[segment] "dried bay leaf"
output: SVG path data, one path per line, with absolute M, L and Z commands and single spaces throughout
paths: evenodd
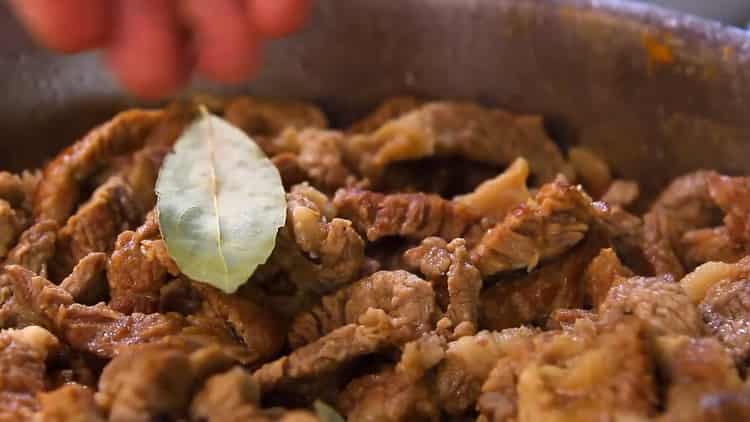
M 194 279 L 211 285 L 231 294 L 249 278 L 258 266 L 266 261 L 274 248 L 277 231 L 284 224 L 286 216 L 285 194 L 279 172 L 252 139 L 239 129 L 204 110 L 199 117 L 186 128 L 176 143 L 173 152 L 165 160 L 160 172 L 156 187 L 160 229 L 169 253 L 183 273 Z

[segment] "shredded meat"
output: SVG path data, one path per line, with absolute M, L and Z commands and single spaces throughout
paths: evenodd
M 429 331 L 434 321 L 435 311 L 434 291 L 429 283 L 412 274 L 401 271 L 379 271 L 333 294 L 323 297 L 320 302 L 309 311 L 301 314 L 293 321 L 289 335 L 289 342 L 294 348 L 312 342 L 333 331 L 348 324 L 355 324 L 371 309 L 384 311 L 391 331 L 390 340 L 397 343 L 403 343 L 416 338 Z
M 669 275 L 651 278 L 641 277 L 633 277 L 623 281 L 610 289 L 605 299 L 599 307 L 599 313 L 602 319 L 618 319 L 625 315 L 634 315 L 642 321 L 647 332 L 653 335 L 685 335 L 693 337 L 700 335 L 704 329 L 696 308 L 679 284 L 674 282 Z
M 478 271 L 469 261 L 469 254 L 463 239 L 458 238 L 446 244 L 444 240 L 435 237 L 425 239 L 419 246 L 404 252 L 404 260 L 409 267 L 419 270 L 432 281 L 434 290 L 442 289 L 446 291 L 448 301 L 445 317 L 437 323 L 438 329 L 447 337 L 451 338 L 466 335 L 472 335 L 477 332 L 479 309 L 479 296 L 482 285 L 482 280 Z
M 471 103 L 445 102 L 428 103 L 385 124 L 371 134 L 355 135 L 346 144 L 347 156 L 364 175 L 377 177 L 388 164 L 398 161 L 435 156 L 461 156 L 477 161 L 506 166 L 519 157 L 524 157 L 529 161 L 532 173 L 544 182 L 552 180 L 558 173 L 564 170 L 564 160 L 559 149 L 546 134 L 539 116 L 515 116 L 501 110 L 483 108 Z
M 106 281 L 103 277 L 107 262 L 107 254 L 100 252 L 92 252 L 80 259 L 73 269 L 71 273 L 60 283 L 60 287 L 68 292 L 76 302 L 91 305 L 103 300 L 107 292 L 107 286 Z
M 594 308 L 597 308 L 603 303 L 612 287 L 621 283 L 634 275 L 631 270 L 624 266 L 620 261 L 616 254 L 611 248 L 601 250 L 599 254 L 588 264 L 583 276 L 583 283 L 588 300 Z
M 385 194 L 354 188 L 338 190 L 333 201 L 341 217 L 351 220 L 357 230 L 365 235 L 370 242 L 389 236 L 399 236 L 415 240 L 421 240 L 430 236 L 438 236 L 448 240 L 464 235 L 471 226 L 479 221 L 480 217 L 466 206 L 460 203 L 446 200 L 438 196 L 419 193 Z
M 529 172 L 528 162 L 522 158 L 517 158 L 504 172 L 493 178 L 482 183 L 469 194 L 458 196 L 454 200 L 465 205 L 484 217 L 496 220 L 501 220 L 515 207 L 531 198 L 526 185 Z
M 540 261 L 558 256 L 566 251 L 583 239 L 593 216 L 592 201 L 579 187 L 570 185 L 561 178 L 553 182 L 542 186 L 533 199 L 511 211 L 505 219 L 492 228 L 483 236 L 481 242 L 472 250 L 472 260 L 484 276 L 522 268 L 533 269 Z
M 74 383 L 70 383 L 49 392 L 40 393 L 38 397 L 40 409 L 34 416 L 34 421 L 39 422 L 102 422 L 106 421 L 94 400 L 94 393 L 89 387 Z
M 727 228 L 723 227 L 717 227 L 691 230 L 685 233 L 681 239 L 681 243 L 684 249 L 683 259 L 687 268 L 694 268 L 705 262 L 716 261 L 731 263 L 738 261 L 748 254 L 747 245 L 734 242 L 731 237 Z
M 5 262 L 5 265 L 20 265 L 34 272 L 44 276 L 46 273 L 48 260 L 54 255 L 55 251 L 57 224 L 50 220 L 38 222 L 27 229 L 21 236 L 17 244 L 10 252 Z
M 53 331 L 66 341 L 73 348 L 103 357 L 111 357 L 115 355 L 119 347 L 134 344 L 139 344 L 157 341 L 169 335 L 178 333 L 185 325 L 185 321 L 176 314 L 140 314 L 124 315 L 111 309 L 102 303 L 92 306 L 87 306 L 74 303 L 71 295 L 61 288 L 19 266 L 10 266 L 5 269 L 6 274 L 11 280 L 15 289 L 15 296 L 20 298 L 37 313 L 47 320 Z
M 364 242 L 354 229 L 350 221 L 339 218 L 332 218 L 335 212 L 325 195 L 306 184 L 293 186 L 287 197 L 287 227 L 279 235 L 279 246 L 271 260 L 288 272 L 295 283 L 303 289 L 324 292 L 355 280 L 360 273 L 364 260 Z
M 385 100 L 374 110 L 369 114 L 363 118 L 352 124 L 349 128 L 349 133 L 367 133 L 372 132 L 379 128 L 384 124 L 393 119 L 397 118 L 414 110 L 423 104 L 423 102 L 413 97 L 405 96 L 397 96 Z
M 39 326 L 30 326 L 20 330 L 8 329 L 0 331 L 0 404 L 0 421 L 8 421 L 31 420 L 32 415 L 40 407 L 35 394 L 45 390 L 46 378 L 46 362 L 49 355 L 59 347 L 59 341 L 50 333 Z
M 472 336 L 463 337 L 450 343 L 445 353 L 445 359 L 438 365 L 435 381 L 435 387 L 438 400 L 443 410 L 450 414 L 455 415 L 465 413 L 479 397 L 481 387 L 495 363 L 500 359 L 531 341 L 536 331 L 525 327 L 508 329 L 498 332 L 482 331 Z
M 166 281 L 169 275 L 178 275 L 179 271 L 167 253 L 164 243 L 160 238 L 156 213 L 152 211 L 146 218 L 145 223 L 135 231 L 125 231 L 118 236 L 114 249 L 107 266 L 107 277 L 111 298 L 109 303 L 113 310 L 125 313 L 139 312 L 144 313 L 154 312 L 158 309 L 159 297 L 159 291 Z
M 0 257 L 4 257 L 8 252 L 26 226 L 27 219 L 25 213 L 12 207 L 10 203 L 0 198 Z
M 598 241 L 592 238 L 578 246 L 557 260 L 543 265 L 538 269 L 511 280 L 502 280 L 481 292 L 481 326 L 489 329 L 498 330 L 541 321 L 556 309 L 582 307 L 584 300 L 584 285 L 582 276 L 587 264 L 599 250 Z
M 742 383 L 732 358 L 724 349 L 719 342 L 712 338 L 691 338 L 684 336 L 664 336 L 657 340 L 657 355 L 660 372 L 668 384 L 666 399 L 666 412 L 662 419 L 669 421 L 686 421 L 733 420 L 731 419 L 711 419 L 706 408 L 706 399 L 717 393 L 725 393 L 731 391 L 741 391 Z
M 640 189 L 637 182 L 630 180 L 615 179 L 609 186 L 606 192 L 601 196 L 601 200 L 611 206 L 617 206 L 625 208 L 634 203 L 638 198 L 640 194 Z

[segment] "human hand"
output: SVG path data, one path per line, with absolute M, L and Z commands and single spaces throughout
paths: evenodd
M 105 59 L 123 85 L 137 95 L 152 98 L 172 94 L 185 84 L 194 70 L 214 80 L 229 83 L 239 82 L 257 70 L 260 62 L 260 45 L 264 39 L 283 36 L 299 28 L 305 20 L 311 0 L 10 0 L 15 12 L 37 41 L 54 50 L 69 53 L 93 49 L 103 49 Z

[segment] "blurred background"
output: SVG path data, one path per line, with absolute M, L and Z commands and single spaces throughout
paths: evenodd
M 734 25 L 750 28 L 750 0 L 638 0 L 644 3 L 648 3 L 657 4 L 666 7 L 717 20 Z

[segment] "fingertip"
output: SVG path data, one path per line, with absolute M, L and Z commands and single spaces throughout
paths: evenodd
M 246 0 L 246 6 L 249 17 L 258 30 L 263 36 L 272 37 L 281 37 L 289 34 L 302 27 L 308 16 L 312 0 Z
M 124 87 L 137 96 L 148 99 L 156 99 L 174 94 L 188 81 L 190 72 L 187 62 L 185 44 L 179 35 L 179 27 L 173 6 L 169 0 L 120 0 L 117 7 L 116 22 L 111 43 L 105 53 L 105 58 L 120 82 Z
M 11 0 L 11 4 L 16 15 L 29 30 L 33 37 L 41 44 L 51 49 L 62 52 L 71 53 L 99 47 L 105 43 L 108 37 L 111 24 L 110 4 L 100 0 Z

